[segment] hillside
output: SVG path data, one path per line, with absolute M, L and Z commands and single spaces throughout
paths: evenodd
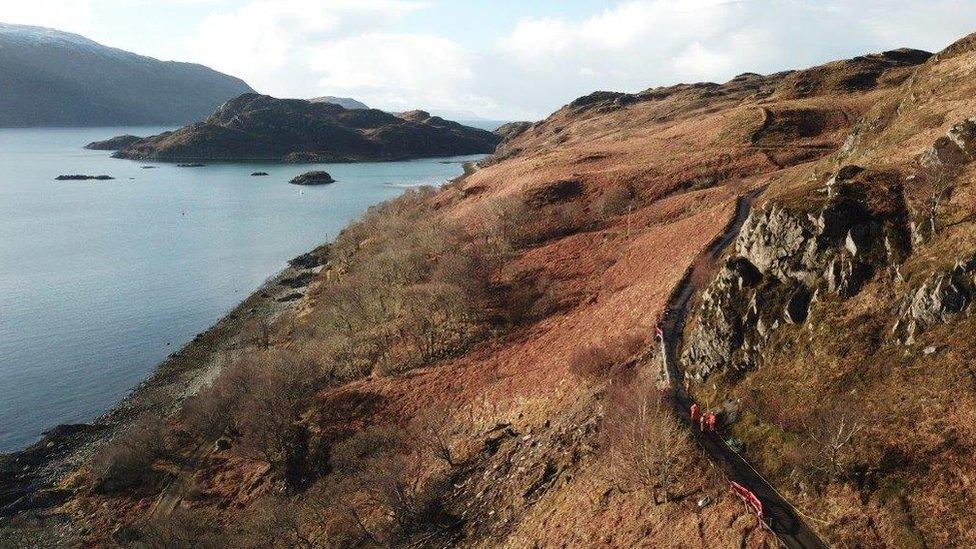
M 479 170 L 442 188 L 415 190 L 372 210 L 333 241 L 294 263 L 301 270 L 275 282 L 275 292 L 302 292 L 288 307 L 269 307 L 270 289 L 257 295 L 164 365 L 156 377 L 89 435 L 55 435 L 0 465 L 11 492 L 0 509 L 57 509 L 57 518 L 38 527 L 21 514 L 5 535 L 79 538 L 87 546 L 776 547 L 820 540 L 840 547 L 971 546 L 976 34 L 936 55 L 901 49 L 774 75 L 743 74 L 724 84 L 681 84 L 632 94 L 598 91 L 520 129 Z M 676 372 L 688 372 L 690 393 L 706 409 L 721 412 L 721 436 L 735 436 L 756 469 L 750 483 L 766 500 L 770 532 L 728 490 L 736 468 L 715 457 L 733 454 L 716 435 L 704 435 L 683 423 L 688 408 Z M 759 492 L 759 473 L 774 486 Z
M 373 109 L 347 109 L 334 103 L 275 98 L 256 94 L 244 94 L 223 104 L 204 121 L 129 144 L 114 155 L 119 158 L 177 161 L 269 161 L 292 162 L 342 162 L 396 160 L 426 157 L 451 156 L 491 153 L 500 140 L 495 134 L 432 116 L 422 110 L 395 115 Z
M 180 124 L 200 119 L 226 100 L 253 90 L 241 80 L 196 64 L 162 61 L 107 47 L 77 35 L 49 29 L 0 23 L 0 127 L 148 125 Z
M 976 148 L 972 75 L 976 60 L 976 36 L 968 36 L 922 64 L 903 84 L 875 104 L 830 155 L 790 175 L 772 178 L 761 202 L 748 219 L 724 267 L 710 284 L 689 326 L 683 364 L 696 378 L 691 390 L 705 403 L 739 400 L 742 418 L 732 431 L 747 444 L 746 455 L 819 524 L 833 545 L 844 546 L 959 547 L 976 545 L 968 511 L 973 502 L 971 461 L 976 445 L 971 419 L 976 410 L 972 357 L 976 356 L 971 315 L 976 231 L 973 215 Z

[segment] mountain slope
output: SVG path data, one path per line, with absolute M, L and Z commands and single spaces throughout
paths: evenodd
M 252 91 L 243 81 L 196 64 L 162 61 L 103 46 L 80 36 L 49 29 L 0 23 L 0 127 L 130 125 L 156 125 L 185 123 L 203 117 L 229 98 Z
M 302 297 L 264 317 L 263 305 L 243 304 L 226 322 L 249 323 L 222 342 L 211 331 L 189 347 L 190 363 L 174 357 L 159 373 L 188 380 L 174 388 L 147 383 L 138 421 L 105 419 L 98 431 L 108 442 L 92 457 L 81 448 L 56 490 L 17 500 L 21 506 L 56 504 L 88 544 L 167 542 L 187 538 L 209 545 L 279 546 L 572 547 L 775 547 L 778 542 L 729 491 L 728 478 L 695 447 L 699 434 L 673 419 L 667 393 L 657 390 L 662 350 L 653 335 L 658 324 L 685 342 L 683 368 L 705 381 L 690 384 L 696 399 L 733 426 L 720 433 L 745 439 L 745 455 L 799 510 L 821 538 L 845 546 L 969 546 L 965 519 L 975 499 L 963 470 L 972 456 L 969 393 L 961 395 L 960 417 L 952 418 L 946 388 L 971 386 L 964 367 L 972 356 L 970 318 L 956 313 L 924 315 L 934 302 L 960 305 L 955 288 L 970 289 L 969 261 L 953 274 L 955 254 L 919 252 L 901 271 L 921 298 L 904 307 L 887 293 L 863 290 L 847 303 L 825 289 L 807 301 L 796 285 L 821 275 L 819 250 L 834 255 L 834 288 L 850 289 L 863 264 L 900 248 L 906 218 L 884 161 L 904 162 L 898 147 L 940 158 L 961 158 L 968 139 L 953 121 L 972 109 L 973 46 L 962 45 L 936 56 L 903 49 L 772 75 L 743 74 L 728 82 L 672 86 L 631 94 L 599 92 L 581 98 L 513 136 L 480 170 L 438 189 L 417 190 L 373 209 L 307 260 Z M 832 424 L 806 411 L 861 402 L 887 406 L 888 414 L 857 420 L 865 452 L 846 473 L 815 489 L 794 464 L 821 464 L 798 450 L 829 447 L 809 429 Z M 893 323 L 893 302 L 916 324 L 948 330 L 941 318 L 960 321 L 942 367 L 923 370 L 896 345 L 865 363 L 863 354 Z M 940 202 L 954 217 L 937 219 L 945 249 L 972 249 L 968 189 Z M 668 310 L 679 290 L 707 287 L 686 331 Z M 36 485 L 30 461 L 13 459 L 5 468 L 18 495 Z M 725 328 L 753 309 L 762 312 L 767 342 L 752 338 L 760 320 L 751 316 L 748 334 Z M 726 261 L 700 268 L 733 234 L 749 205 L 754 204 Z M 814 332 L 820 313 L 833 310 L 839 318 Z M 54 438 L 37 445 L 34 454 L 60 450 Z M 837 168 L 850 155 L 866 170 Z M 271 300 L 292 286 L 252 296 Z M 843 309 L 862 298 L 874 309 Z M 928 284 L 930 267 L 949 271 Z M 899 405 L 914 413 L 893 415 Z
M 976 389 L 973 308 L 976 268 L 976 103 L 973 99 L 976 35 L 970 35 L 924 62 L 899 87 L 876 103 L 845 137 L 843 145 L 828 156 L 789 176 L 773 178 L 761 202 L 746 222 L 733 252 L 707 289 L 687 331 L 683 363 L 696 380 L 691 389 L 704 402 L 738 401 L 741 420 L 731 431 L 746 443 L 746 455 L 788 497 L 816 520 L 828 541 L 837 546 L 970 547 L 976 543 L 969 515 L 976 497 L 971 461 L 976 451 Z
M 222 105 L 204 121 L 134 143 L 115 154 L 120 158 L 184 161 L 216 160 L 233 161 L 335 162 L 347 161 L 398 160 L 413 158 L 491 153 L 501 138 L 490 132 L 468 127 L 418 111 L 395 115 L 377 110 L 349 110 L 335 104 L 292 99 L 279 99 L 256 94 L 244 94 Z

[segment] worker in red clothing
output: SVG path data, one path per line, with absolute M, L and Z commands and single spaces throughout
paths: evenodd
M 707 428 L 707 415 L 703 414 L 700 418 L 700 422 L 699 426 L 701 431 L 705 432 Z
M 692 423 L 699 421 L 699 408 L 697 403 L 693 403 L 690 408 L 690 415 Z
M 717 417 L 715 413 L 709 412 L 707 422 L 709 431 L 715 432 L 717 423 Z

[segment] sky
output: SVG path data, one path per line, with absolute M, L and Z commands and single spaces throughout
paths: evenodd
M 0 22 L 43 26 L 78 33 L 101 43 L 161 59 L 198 62 L 244 79 L 257 91 L 280 97 L 350 96 L 383 110 L 398 111 L 420 108 L 457 119 L 538 120 L 579 96 L 598 90 L 634 92 L 657 86 L 696 81 L 723 82 L 743 72 L 769 73 L 899 47 L 912 47 L 936 51 L 976 29 L 976 1 L 972 0 L 463 0 L 0 0 Z

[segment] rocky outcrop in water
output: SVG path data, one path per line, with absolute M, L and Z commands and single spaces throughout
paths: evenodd
M 102 181 L 113 180 L 114 178 L 110 176 L 106 175 L 86 175 L 74 174 L 72 175 L 60 175 L 55 178 L 55 180 L 60 181 L 82 181 L 95 180 Z
M 295 177 L 289 181 L 291 184 L 298 185 L 321 185 L 333 183 L 335 181 L 329 173 L 324 171 L 310 171 Z

